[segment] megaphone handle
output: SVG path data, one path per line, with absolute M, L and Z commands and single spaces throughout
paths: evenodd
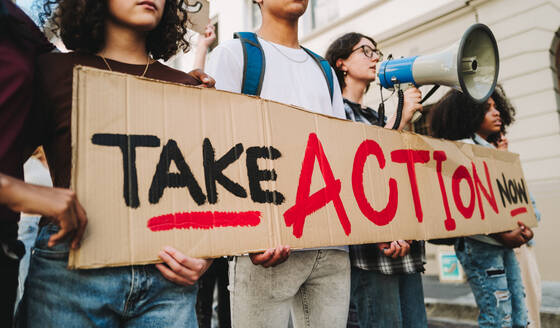
M 420 104 L 423 104 L 428 98 L 434 94 L 436 90 L 441 86 L 439 85 L 434 85 L 423 98 L 420 102 Z M 416 111 L 413 115 L 411 121 L 410 121 L 412 124 L 416 122 L 422 117 L 422 113 L 420 111 Z
M 422 115 L 421 111 L 415 111 L 410 121 L 411 124 L 413 124 L 419 120 L 422 116 Z
M 394 124 L 392 128 L 392 129 L 397 130 L 399 127 L 402 119 L 402 115 L 404 103 L 404 94 L 403 90 L 399 88 L 398 91 L 398 104 L 396 112 L 396 116 Z
M 423 98 L 420 102 L 420 104 L 423 104 L 428 98 L 434 94 L 437 89 L 439 89 L 440 85 L 434 85 Z

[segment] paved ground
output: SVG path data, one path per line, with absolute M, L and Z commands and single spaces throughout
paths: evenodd
M 473 295 L 467 283 L 440 283 L 437 276 L 433 276 L 423 275 L 424 295 L 431 328 L 447 327 L 464 328 L 476 327 L 476 319 L 478 312 Z M 560 283 L 556 282 L 543 282 L 542 291 L 543 294 L 541 312 L 541 319 L 543 322 L 543 327 L 560 327 Z

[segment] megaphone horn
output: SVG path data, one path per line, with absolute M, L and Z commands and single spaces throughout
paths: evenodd
M 486 25 L 478 23 L 469 27 L 459 41 L 443 51 L 438 53 L 383 61 L 379 66 L 378 73 L 378 81 L 385 89 L 391 89 L 402 84 L 412 84 L 419 86 L 428 84 L 445 85 L 458 90 L 464 93 L 477 103 L 486 102 L 493 92 L 496 85 L 499 71 L 499 57 L 497 44 L 494 36 L 491 31 Z M 422 115 L 417 112 L 413 118 L 413 122 Z

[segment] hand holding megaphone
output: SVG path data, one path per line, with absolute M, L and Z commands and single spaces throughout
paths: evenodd
M 494 90 L 497 80 L 499 69 L 499 58 L 496 40 L 489 28 L 483 24 L 475 24 L 470 26 L 459 41 L 442 52 L 427 55 L 385 60 L 379 65 L 378 74 L 378 81 L 383 88 L 390 89 L 396 88 L 401 89 L 403 85 L 412 84 L 416 86 L 431 84 L 449 86 L 466 94 L 478 103 L 486 102 Z M 430 90 L 421 102 L 425 100 L 436 90 Z M 417 112 L 416 120 L 422 115 Z M 398 109 L 403 109 L 400 103 Z
M 409 84 L 409 88 L 404 91 L 404 95 L 403 116 L 402 120 L 406 122 L 410 122 L 414 123 L 418 118 L 422 116 L 421 112 L 423 108 L 421 103 L 422 99 L 422 93 L 419 89 L 414 86 Z
M 423 107 L 421 103 L 422 97 L 422 92 L 412 84 L 407 84 L 405 85 L 401 85 L 399 86 L 403 92 L 403 103 L 401 117 L 398 125 L 395 125 L 396 120 L 398 120 L 398 111 L 392 116 L 388 120 L 385 126 L 391 128 L 391 127 L 395 128 L 399 130 L 403 128 L 410 122 L 414 123 L 414 119 L 417 115 L 418 119 L 422 115 L 421 112 Z

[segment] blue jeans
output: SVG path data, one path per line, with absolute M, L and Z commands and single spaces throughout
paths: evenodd
M 153 265 L 132 266 L 82 270 L 70 270 L 66 269 L 68 257 L 68 244 L 59 244 L 51 248 L 46 247 L 49 237 L 59 229 L 54 226 L 48 225 L 40 229 L 32 255 L 24 295 L 17 312 L 16 326 L 21 327 L 190 327 L 197 327 L 195 308 L 197 286 L 182 287 L 166 280 Z
M 462 265 L 466 274 L 480 312 L 478 319 L 479 326 L 483 328 L 488 327 L 526 327 L 528 322 L 527 311 L 524 299 L 524 292 L 522 278 L 514 252 L 509 248 L 491 245 L 468 238 L 459 238 L 455 245 L 456 254 Z
M 421 275 L 421 273 L 393 275 L 387 275 L 352 267 L 351 278 L 351 301 L 356 309 L 360 328 L 372 327 L 383 328 L 402 328 L 427 327 L 427 320 Z

